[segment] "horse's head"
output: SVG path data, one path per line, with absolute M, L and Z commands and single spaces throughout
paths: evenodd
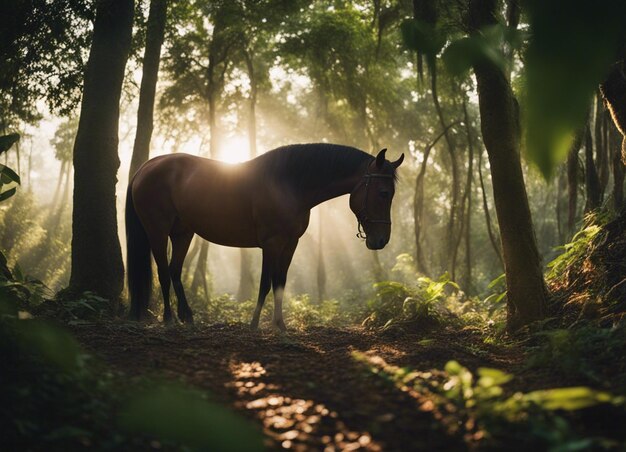
M 382 249 L 389 242 L 391 230 L 391 204 L 395 191 L 396 170 L 405 158 L 403 153 L 398 160 L 391 162 L 385 159 L 386 149 L 382 149 L 372 162 L 368 164 L 366 171 L 361 180 L 350 194 L 350 207 L 356 216 L 359 226 L 359 237 L 365 239 L 367 248 L 374 250 Z

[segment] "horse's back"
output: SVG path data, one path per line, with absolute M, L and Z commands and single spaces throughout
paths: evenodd
M 134 176 L 131 187 L 136 208 L 144 223 L 157 222 L 160 228 L 171 227 L 176 223 L 177 227 L 190 230 L 215 243 L 233 246 L 258 246 L 253 217 L 254 212 L 251 203 L 251 195 L 254 191 L 250 184 L 252 171 L 246 164 L 232 165 L 221 162 L 185 154 L 173 154 L 154 158 L 144 164 Z

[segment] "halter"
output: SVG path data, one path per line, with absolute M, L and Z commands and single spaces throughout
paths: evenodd
M 356 236 L 361 239 L 365 240 L 367 237 L 365 233 L 362 229 L 362 224 L 369 223 L 391 224 L 391 220 L 377 219 L 370 219 L 367 215 L 367 202 L 369 190 L 369 183 L 372 178 L 391 179 L 395 176 L 388 174 L 373 174 L 369 173 L 369 167 L 367 173 L 363 177 L 355 189 L 365 182 L 365 194 L 363 207 L 356 215 L 357 219 L 358 229 Z

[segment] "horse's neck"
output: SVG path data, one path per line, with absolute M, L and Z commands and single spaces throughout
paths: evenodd
M 303 200 L 307 207 L 311 208 L 331 199 L 347 194 L 351 193 L 361 180 L 366 171 L 366 168 L 369 162 L 365 162 L 357 167 L 353 174 L 347 177 L 335 180 L 332 183 L 310 189 L 303 193 Z

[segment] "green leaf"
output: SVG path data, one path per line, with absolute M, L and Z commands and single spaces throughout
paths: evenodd
M 16 143 L 20 138 L 20 134 L 15 133 L 7 135 L 1 136 L 0 137 L 0 154 L 4 153 L 5 152 L 10 149 L 12 145 Z
M 492 32 L 479 34 L 469 37 L 462 38 L 451 43 L 445 50 L 442 57 L 448 71 L 455 76 L 461 76 L 468 72 L 472 66 L 486 61 L 494 64 L 503 70 L 507 64 L 500 48 L 503 37 Z
M 587 387 L 572 387 L 568 388 L 559 388 L 535 391 L 525 395 L 524 399 L 537 404 L 543 408 L 549 410 L 559 410 L 572 411 L 590 407 L 602 403 L 607 403 L 612 401 L 612 396 L 608 393 L 594 390 Z
M 15 195 L 16 191 L 17 191 L 15 187 L 11 189 L 4 192 L 0 193 L 0 202 L 5 200 L 9 198 L 14 195 Z
M 423 21 L 415 19 L 406 19 L 401 25 L 401 30 L 403 41 L 409 49 L 423 53 L 432 57 L 436 56 L 441 50 L 445 44 L 446 40 L 444 36 L 437 30 L 435 26 Z
M 464 368 L 457 361 L 453 360 L 447 362 L 444 369 L 450 375 L 457 375 L 461 373 Z
M 485 387 L 498 386 L 506 383 L 512 380 L 513 376 L 497 369 L 489 368 L 478 368 L 477 372 L 479 376 L 478 383 L 480 386 Z
M 27 351 L 34 352 L 41 355 L 45 359 L 58 367 L 62 370 L 69 372 L 77 369 L 79 364 L 79 357 L 82 352 L 80 347 L 71 335 L 63 330 L 38 320 L 21 320 L 20 325 L 19 332 Z
M 245 420 L 224 407 L 205 401 L 202 393 L 171 385 L 162 385 L 139 395 L 130 401 L 120 418 L 120 423 L 123 428 L 131 432 L 150 435 L 164 441 L 170 441 L 206 450 L 233 451 L 259 451 L 263 449 L 260 433 Z
M 506 274 L 504 273 L 494 279 L 489 283 L 487 287 L 490 289 L 491 289 L 502 283 L 505 283 L 506 278 Z
M 617 61 L 618 51 L 626 36 L 623 19 L 626 15 L 626 2 L 606 0 L 591 2 L 580 0 L 528 0 L 527 5 L 532 38 L 525 57 L 526 75 L 526 87 L 524 100 L 526 125 L 525 152 L 546 178 L 551 175 L 556 165 L 564 159 L 572 144 L 576 131 L 584 127 L 593 97 L 599 85 L 604 79 L 611 65 Z
M 21 185 L 21 180 L 19 176 L 15 171 L 8 167 L 4 165 L 0 164 L 0 176 L 2 183 L 6 183 L 6 184 L 14 182 Z

